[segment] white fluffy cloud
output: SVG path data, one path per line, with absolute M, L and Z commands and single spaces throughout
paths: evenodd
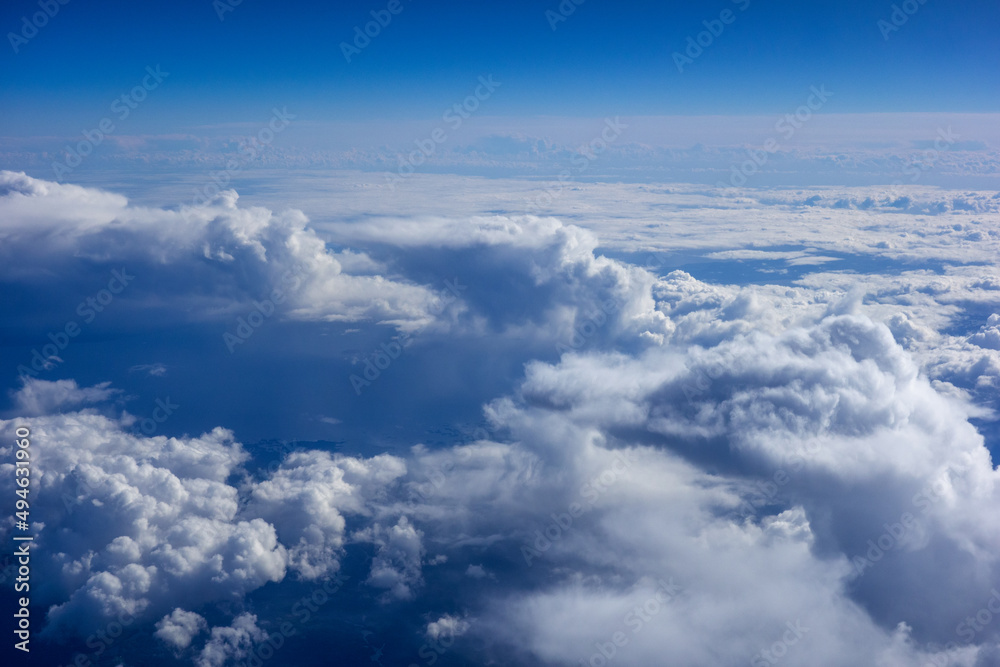
M 180 608 L 176 609 L 156 623 L 156 629 L 155 636 L 175 650 L 182 650 L 190 646 L 194 638 L 207 628 L 207 623 L 204 618 L 196 613 L 186 611 Z
M 20 173 L 1 171 L 0 180 L 0 232 L 5 239 L 2 257 L 20 256 L 21 262 L 4 261 L 4 276 L 32 280 L 22 267 L 30 264 L 59 266 L 74 258 L 119 266 L 144 267 L 148 285 L 155 273 L 159 286 L 154 303 L 175 299 L 178 312 L 194 302 L 201 317 L 215 316 L 239 303 L 270 298 L 275 289 L 283 290 L 292 317 L 310 320 L 374 320 L 409 329 L 430 322 L 429 310 L 441 299 L 430 289 L 378 275 L 379 265 L 361 253 L 329 251 L 301 212 L 291 210 L 276 214 L 262 207 L 240 208 L 235 191 L 224 192 L 206 204 L 170 210 L 129 205 L 127 198 L 104 191 L 37 180 Z M 193 275 L 203 278 L 192 283 Z
M 317 452 L 293 453 L 272 475 L 261 480 L 248 479 L 242 466 L 248 456 L 229 431 L 219 428 L 195 438 L 140 437 L 123 431 L 123 422 L 90 410 L 71 411 L 79 398 L 94 401 L 111 393 L 105 386 L 77 389 L 75 382 L 54 383 L 29 379 L 20 393 L 26 397 L 56 396 L 65 411 L 31 418 L 34 494 L 32 514 L 39 537 L 39 556 L 32 560 L 40 583 L 32 599 L 48 607 L 46 634 L 87 636 L 112 621 L 156 619 L 179 604 L 192 608 L 216 601 L 237 599 L 269 582 L 280 582 L 290 569 L 307 580 L 337 571 L 344 538 L 344 513 L 366 515 L 393 480 L 406 472 L 405 463 L 389 455 L 363 460 Z M 406 522 L 403 518 L 384 545 L 389 563 L 405 543 Z M 14 496 L 13 463 L 2 463 L 4 492 Z M 5 421 L 0 427 L 12 442 L 15 422 Z M 179 636 L 170 625 L 163 638 Z M 14 526 L 7 520 L 2 529 L 7 536 Z M 3 448 L 7 460 L 12 460 L 10 446 Z M 242 489 L 232 480 L 243 475 Z
M 404 600 L 412 598 L 415 590 L 422 584 L 421 570 L 424 551 L 422 543 L 422 533 L 413 526 L 404 515 L 393 525 L 375 524 L 357 533 L 356 539 L 376 545 L 377 550 L 372 562 L 368 583 L 372 586 L 386 591 L 387 595 L 393 598 Z
M 986 604 L 990 588 L 1000 584 L 991 508 L 1000 498 L 998 480 L 981 437 L 966 421 L 975 409 L 949 395 L 938 394 L 885 327 L 857 314 L 832 314 L 777 335 L 738 333 L 711 349 L 651 348 L 634 360 L 620 354 L 565 355 L 560 363 L 530 365 L 517 400 L 500 400 L 490 409 L 495 421 L 510 430 L 518 445 L 476 443 L 448 453 L 417 451 L 413 469 L 441 482 L 416 487 L 423 504 L 417 515 L 430 540 L 450 543 L 449 564 L 513 540 L 523 557 L 481 620 L 490 633 L 503 626 L 511 649 L 556 664 L 600 663 L 614 652 L 623 664 L 649 664 L 667 657 L 681 664 L 765 664 L 776 654 L 790 665 L 915 664 L 949 655 L 959 665 L 987 659 L 997 628 L 985 627 L 972 644 L 956 627 Z M 526 448 L 537 456 L 534 467 L 495 465 L 488 476 L 474 462 L 489 448 L 498 449 L 498 463 Z M 538 567 L 550 574 L 542 586 L 530 584 Z M 471 517 L 430 508 L 471 507 Z M 663 582 L 674 582 L 679 590 L 662 599 Z
M 428 623 L 426 630 L 427 637 L 435 640 L 439 640 L 445 637 L 457 637 L 462 635 L 469 629 L 469 623 L 458 617 L 446 614 L 434 621 Z
M 245 613 L 236 617 L 230 626 L 216 627 L 211 629 L 211 636 L 194 663 L 199 667 L 221 667 L 232 661 L 238 661 L 246 659 L 250 654 L 254 646 L 262 642 L 267 638 L 267 634 L 257 626 L 257 615 Z
M 365 460 L 331 456 L 323 451 L 309 451 L 290 454 L 274 474 L 252 487 L 249 493 L 248 513 L 265 518 L 277 527 L 279 536 L 289 547 L 289 565 L 307 580 L 334 573 L 340 567 L 337 558 L 344 544 L 346 527 L 344 513 L 371 514 L 375 502 L 386 493 L 384 488 L 406 472 L 405 462 L 384 454 Z
M 35 443 L 33 465 L 37 483 L 33 515 L 44 528 L 39 540 L 41 556 L 34 561 L 42 584 L 34 599 L 49 606 L 47 632 L 87 635 L 114 619 L 158 617 L 181 601 L 193 605 L 243 594 L 269 582 L 283 579 L 287 564 L 286 548 L 278 543 L 273 526 L 258 518 L 238 518 L 238 492 L 226 482 L 247 457 L 242 448 L 224 428 L 190 439 L 136 437 L 123 431 L 120 423 L 98 414 L 85 411 L 38 417 L 30 422 Z M 46 384 L 29 379 L 25 392 Z M 12 487 L 13 475 L 4 463 L 9 479 L 4 487 Z M 3 422 L 3 431 L 13 433 L 13 423 Z
M 196 661 L 207 666 L 244 658 L 263 638 L 270 619 L 243 612 L 238 602 L 290 577 L 314 583 L 342 571 L 357 553 L 362 584 L 348 603 L 378 616 L 405 609 L 417 642 L 494 653 L 507 662 L 562 664 L 681 664 L 894 665 L 937 664 L 988 665 L 996 658 L 1000 625 L 979 614 L 1000 584 L 1000 477 L 975 422 L 992 418 L 1000 372 L 996 314 L 956 329 L 963 312 L 996 312 L 996 271 L 983 264 L 865 274 L 836 270 L 819 244 L 821 218 L 850 234 L 849 249 L 889 258 L 953 259 L 969 248 L 979 258 L 994 247 L 994 199 L 975 193 L 950 197 L 951 209 L 935 210 L 922 190 L 907 202 L 863 197 L 864 192 L 774 193 L 744 202 L 735 194 L 676 223 L 685 229 L 718 213 L 706 232 L 678 241 L 724 262 L 772 261 L 813 271 L 783 285 L 710 284 L 655 260 L 644 267 L 604 256 L 596 232 L 547 217 L 519 216 L 366 220 L 325 225 L 322 233 L 365 254 L 329 251 L 301 214 L 239 208 L 228 194 L 201 208 L 137 209 L 114 195 L 7 174 L 0 208 L 13 239 L 50 235 L 51 246 L 114 254 L 190 268 L 193 256 L 224 273 L 238 266 L 258 288 L 288 266 L 312 266 L 289 314 L 303 318 L 390 322 L 519 362 L 520 379 L 484 407 L 491 431 L 460 446 L 413 443 L 407 455 L 347 456 L 319 450 L 295 450 L 266 472 L 250 474 L 249 453 L 222 427 L 196 437 L 139 437 L 124 432 L 128 416 L 116 417 L 114 386 L 28 380 L 14 396 L 15 412 L 33 428 L 40 603 L 48 607 L 46 636 L 84 636 L 123 614 L 156 626 L 156 636 L 175 650 L 190 648 L 223 602 L 232 624 L 213 628 Z M 446 266 L 464 287 L 455 308 L 440 310 L 428 267 Z M 748 213 L 774 221 L 758 245 L 810 243 L 803 251 L 752 247 L 735 218 Z M 644 249 L 643 230 L 626 243 L 618 221 L 609 222 L 619 248 Z M 11 464 L 3 462 L 0 494 L 12 492 Z M 889 239 L 885 214 L 911 236 Z M 155 251 L 133 248 L 140 238 L 157 238 Z M 675 196 L 705 202 L 689 189 Z M 16 421 L 1 427 L 10 443 Z
M 980 331 L 972 335 L 969 340 L 974 344 L 980 347 L 993 350 L 1000 350 L 1000 314 L 993 313 L 988 319 L 987 323 L 982 327 Z

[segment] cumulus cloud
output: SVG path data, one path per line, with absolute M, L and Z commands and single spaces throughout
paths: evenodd
M 920 645 L 949 641 L 955 615 L 981 604 L 982 585 L 997 585 L 995 527 L 982 519 L 996 500 L 996 475 L 962 400 L 936 392 L 887 327 L 855 313 L 825 315 L 775 334 L 729 329 L 710 347 L 650 345 L 634 356 L 612 352 L 566 353 L 557 364 L 531 363 L 517 395 L 496 401 L 488 410 L 493 427 L 511 433 L 511 443 L 482 440 L 451 449 L 414 448 L 407 460 L 386 456 L 358 459 L 317 451 L 294 452 L 260 480 L 248 479 L 242 490 L 226 483 L 247 456 L 224 430 L 187 441 L 127 436 L 107 416 L 71 411 L 34 419 L 39 438 L 51 443 L 36 463 L 46 474 L 49 498 L 70 495 L 69 507 L 47 509 L 64 534 L 98 511 L 106 528 L 72 535 L 87 550 L 85 559 L 53 558 L 49 573 L 64 589 L 50 591 L 52 600 L 73 591 L 49 612 L 50 627 L 87 633 L 97 621 L 124 615 L 159 620 L 156 636 L 179 649 L 204 627 L 197 616 L 173 605 L 230 599 L 282 578 L 287 567 L 310 579 L 335 571 L 347 541 L 374 545 L 368 583 L 387 592 L 382 601 L 420 599 L 427 541 L 444 553 L 435 566 L 457 568 L 474 587 L 492 579 L 478 561 L 498 548 L 511 558 L 495 577 L 507 592 L 480 600 L 479 626 L 507 628 L 508 650 L 569 665 L 615 649 L 629 662 L 647 662 L 666 652 L 689 665 L 747 661 L 780 650 L 790 664 L 831 664 L 874 660 L 896 665 L 934 656 Z M 245 655 L 265 635 L 246 614 L 211 633 L 198 664 L 218 664 Z M 472 631 L 470 620 L 447 612 L 428 624 L 424 634 L 434 641 Z M 958 564 L 941 589 L 940 560 Z M 727 309 L 731 298 L 722 293 L 702 306 Z M 980 648 L 955 644 L 949 654 L 973 656 Z M 536 570 L 552 576 L 545 585 L 532 584 Z M 963 576 L 974 562 L 984 579 Z M 349 535 L 348 516 L 365 526 Z M 699 295 L 705 288 L 688 283 L 685 294 Z M 755 317 L 755 309 L 740 308 L 740 317 Z M 55 541 L 48 551 L 65 554 Z
M 607 256 L 595 232 L 548 217 L 501 215 L 462 218 L 371 219 L 326 225 L 323 233 L 356 250 L 332 252 L 300 213 L 238 207 L 234 195 L 179 210 L 133 208 L 123 198 L 6 173 L 0 205 L 13 239 L 50 234 L 52 245 L 132 257 L 176 271 L 200 263 L 232 278 L 245 296 L 295 265 L 311 266 L 288 315 L 308 320 L 345 319 L 389 323 L 488 353 L 519 369 L 517 380 L 485 403 L 488 431 L 460 444 L 431 432 L 396 453 L 345 455 L 324 444 L 296 448 L 266 468 L 251 465 L 250 452 L 221 426 L 195 437 L 137 437 L 105 406 L 120 399 L 112 386 L 29 380 L 12 396 L 17 416 L 31 421 L 35 459 L 38 602 L 47 609 L 45 636 L 83 638 L 114 619 L 136 618 L 173 650 L 189 649 L 220 613 L 233 623 L 213 628 L 195 662 L 209 666 L 246 658 L 275 619 L 243 612 L 248 597 L 271 601 L 349 569 L 362 585 L 337 597 L 337 615 L 358 613 L 373 626 L 399 613 L 414 645 L 523 664 L 749 664 L 830 665 L 991 664 L 999 627 L 976 620 L 1000 581 L 1000 525 L 994 517 L 1000 481 L 978 422 L 988 419 L 1000 372 L 996 315 L 955 326 L 970 303 L 995 309 L 995 276 L 983 265 L 867 275 L 834 270 L 823 251 L 714 246 L 709 261 L 763 261 L 823 267 L 785 285 L 709 283 L 664 262 L 636 263 Z M 820 212 L 846 228 L 873 209 L 894 208 L 906 226 L 925 205 L 850 196 L 841 204 L 812 193 L 771 193 L 735 209 Z M 923 236 L 905 241 L 907 254 L 958 254 L 972 230 L 935 217 Z M 453 309 L 436 308 L 433 274 L 444 264 L 464 287 Z M 12 493 L 11 445 L 0 446 L 0 493 Z M 989 214 L 991 201 L 971 193 L 957 216 Z M 856 244 L 876 250 L 886 231 L 862 229 Z M 819 234 L 790 224 L 766 240 L 789 234 Z M 7 444 L 19 421 L 0 423 Z M 977 254 L 995 241 L 987 224 Z M 684 242 L 710 248 L 706 236 Z M 31 229 L 32 214 L 49 221 Z M 377 419 L 391 421 L 388 403 Z
M 267 634 L 257 626 L 257 615 L 245 613 L 236 617 L 230 626 L 212 628 L 210 638 L 202 650 L 195 663 L 199 667 L 221 667 L 231 661 L 237 661 L 245 659 L 256 645 L 262 642 L 267 638 Z
M 412 525 L 406 516 L 401 516 L 395 525 L 375 524 L 357 533 L 355 539 L 373 543 L 377 549 L 372 562 L 368 582 L 371 586 L 385 590 L 387 597 L 403 600 L 412 598 L 416 589 L 422 584 L 421 568 L 424 551 L 422 543 L 422 533 Z
M 980 331 L 970 336 L 970 342 L 980 347 L 995 350 L 1000 350 L 1000 314 L 991 314 L 987 322 Z
M 207 628 L 207 621 L 197 613 L 186 611 L 180 608 L 176 609 L 156 623 L 156 631 L 154 635 L 169 646 L 176 650 L 182 650 L 190 646 L 194 638 Z
M 469 628 L 469 623 L 462 619 L 451 615 L 445 615 L 427 625 L 426 632 L 427 637 L 435 640 L 439 640 L 443 637 L 458 637 L 464 634 Z
M 766 626 L 778 641 L 785 621 L 822 616 L 807 641 L 818 651 L 788 659 L 794 664 L 829 664 L 902 651 L 889 630 L 904 620 L 921 641 L 956 642 L 954 621 L 978 605 L 985 582 L 998 582 L 993 528 L 984 522 L 984 505 L 997 501 L 997 477 L 981 437 L 966 420 L 975 410 L 936 392 L 884 327 L 856 315 L 831 315 L 808 327 L 796 328 L 778 336 L 739 334 L 709 350 L 691 349 L 684 364 L 668 349 L 650 350 L 633 363 L 614 354 L 565 357 L 560 364 L 530 366 L 521 392 L 524 404 L 498 404 L 497 410 L 519 438 L 548 450 L 548 441 L 558 439 L 560 469 L 580 453 L 581 428 L 606 434 L 608 441 L 643 442 L 650 446 L 625 485 L 609 485 L 600 498 L 602 521 L 593 526 L 584 518 L 537 519 L 551 531 L 539 533 L 534 546 L 541 560 L 591 559 L 579 576 L 546 592 L 530 592 L 503 615 L 520 632 L 537 639 L 536 651 L 546 659 L 568 663 L 587 658 L 598 640 L 608 641 L 616 626 L 627 626 L 629 610 L 653 593 L 651 585 L 629 598 L 614 576 L 651 577 L 674 575 L 689 593 L 653 632 L 634 640 L 631 658 L 642 663 L 667 650 L 687 665 L 746 660 L 768 647 Z M 761 586 L 730 597 L 748 602 L 746 609 L 725 605 L 733 617 L 711 608 L 717 587 Z M 973 558 L 984 579 L 939 572 L 942 558 L 955 564 L 948 572 L 968 572 Z M 725 473 L 703 481 L 677 458 Z M 677 477 L 698 489 L 718 489 L 713 495 L 694 494 Z M 715 646 L 719 627 L 726 627 L 726 647 Z M 846 632 L 858 648 L 840 645 Z M 668 487 L 672 498 L 657 498 Z
M 336 572 L 339 567 L 338 557 L 345 542 L 346 521 L 343 514 L 369 514 L 380 497 L 385 495 L 386 487 L 406 472 L 405 463 L 394 456 L 382 455 L 365 460 L 334 456 L 322 451 L 295 452 L 288 456 L 273 475 L 253 486 L 249 493 L 248 512 L 266 519 L 276 526 L 283 542 L 289 546 L 289 564 L 304 579 L 313 579 Z
M 140 437 L 122 430 L 122 423 L 92 411 L 72 411 L 74 401 L 48 402 L 64 410 L 31 420 L 33 436 L 41 443 L 33 460 L 38 499 L 33 506 L 43 548 L 33 562 L 42 583 L 34 599 L 49 606 L 46 633 L 85 636 L 115 619 L 153 619 L 176 606 L 237 599 L 269 582 L 281 581 L 289 568 L 308 579 L 336 571 L 344 528 L 342 512 L 366 514 L 387 485 L 406 471 L 403 463 L 387 455 L 364 460 L 330 456 L 323 451 L 291 455 L 273 475 L 241 489 L 231 483 L 248 456 L 230 432 L 220 428 L 196 438 Z M 78 389 L 74 383 L 29 380 L 21 393 L 25 398 L 78 393 L 93 401 L 110 394 L 108 387 Z M 405 521 L 389 533 L 386 560 L 390 563 L 406 532 Z M 3 463 L 6 490 L 13 494 L 13 464 Z M 14 422 L 2 422 L 3 431 L 13 439 Z
M 492 545 L 515 542 L 527 568 L 543 567 L 556 579 L 539 589 L 525 571 L 505 580 L 506 594 L 493 598 L 487 627 L 509 627 L 511 648 L 529 638 L 530 655 L 560 664 L 590 660 L 620 629 L 629 639 L 629 661 L 648 662 L 668 652 L 686 664 L 736 663 L 787 652 L 789 664 L 911 664 L 944 656 L 973 661 L 982 648 L 959 641 L 953 620 L 977 606 L 982 586 L 998 580 L 991 522 L 979 528 L 986 505 L 995 501 L 997 477 L 982 438 L 967 420 L 983 413 L 960 396 L 938 390 L 895 336 L 930 337 L 898 317 L 886 326 L 864 315 L 859 299 L 826 305 L 806 303 L 805 313 L 791 321 L 774 317 L 741 291 L 714 289 L 679 273 L 658 284 L 658 306 L 677 326 L 673 335 L 634 354 L 595 351 L 566 353 L 558 363 L 531 363 L 516 397 L 496 401 L 488 410 L 495 427 L 509 431 L 516 445 L 482 442 L 438 453 L 415 447 L 410 469 L 416 480 L 410 488 L 415 520 L 431 542 L 450 544 L 447 563 L 464 563 Z M 659 609 L 657 629 L 638 636 L 648 622 L 637 609 L 656 596 L 659 580 L 683 581 L 684 594 Z M 970 572 L 973 557 L 984 578 L 940 574 L 940 559 L 956 564 L 949 572 Z M 797 656 L 782 637 L 801 642 Z M 719 646 L 718 628 L 726 628 L 726 643 Z M 626 463 L 615 463 L 627 445 Z
M 362 243 L 377 250 L 381 245 L 407 249 L 394 260 L 406 273 L 419 273 L 425 265 L 446 265 L 463 285 L 461 296 L 465 310 L 456 316 L 461 319 L 454 333 L 509 336 L 520 341 L 559 345 L 563 348 L 576 348 L 614 339 L 624 331 L 650 332 L 654 337 L 668 331 L 671 323 L 656 309 L 649 291 L 656 279 L 648 270 L 599 255 L 597 236 L 586 230 L 548 217 L 499 215 L 466 219 L 424 218 L 379 220 L 339 225 L 326 225 L 326 229 L 352 243 Z
M 0 228 L 5 237 L 4 256 L 30 258 L 32 262 L 5 262 L 7 276 L 30 279 L 19 266 L 35 263 L 57 269 L 83 257 L 98 264 L 144 266 L 148 286 L 156 274 L 156 299 L 194 304 L 203 319 L 252 301 L 273 298 L 277 288 L 281 302 L 287 299 L 289 316 L 302 319 L 343 321 L 372 320 L 410 329 L 430 321 L 429 309 L 441 299 L 433 290 L 377 274 L 379 266 L 359 252 L 330 252 L 300 211 L 290 210 L 277 214 L 260 207 L 240 208 L 236 192 L 227 190 L 206 204 L 185 206 L 172 210 L 132 206 L 125 197 L 93 189 L 36 180 L 21 173 L 5 171 L 0 172 Z
M 49 606 L 47 633 L 86 635 L 113 620 L 157 617 L 182 600 L 188 605 L 239 596 L 285 576 L 287 551 L 278 541 L 273 526 L 258 518 L 238 518 L 238 491 L 226 481 L 247 457 L 241 447 L 224 428 L 190 439 L 136 437 L 122 430 L 121 425 L 104 416 L 86 412 L 70 412 L 34 419 L 31 430 L 44 446 L 37 448 L 33 462 L 39 481 L 35 517 L 43 517 L 47 530 L 38 539 L 46 548 L 34 563 L 42 583 L 34 599 Z M 11 422 L 3 423 L 5 432 L 14 428 Z

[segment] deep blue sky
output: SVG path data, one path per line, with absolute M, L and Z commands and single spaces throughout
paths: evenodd
M 876 23 L 891 16 L 892 1 L 750 1 L 745 12 L 732 0 L 696 2 L 618 2 L 587 0 L 554 32 L 544 14 L 559 2 L 477 2 L 403 0 L 403 11 L 348 65 L 338 46 L 387 2 L 326 2 L 245 0 L 220 22 L 210 0 L 69 2 L 15 55 L 6 34 L 21 31 L 21 17 L 38 11 L 37 0 L 7 0 L 0 11 L 4 42 L 0 49 L 0 105 L 4 110 L 3 136 L 74 131 L 103 115 L 111 100 L 141 81 L 145 66 L 160 64 L 171 76 L 130 123 L 130 131 L 169 132 L 194 125 L 255 120 L 272 105 L 295 107 L 303 120 L 332 121 L 348 119 L 433 117 L 471 92 L 479 75 L 491 73 L 504 84 L 503 94 L 490 101 L 491 115 L 717 114 L 776 113 L 801 104 L 810 84 L 824 84 L 838 92 L 838 111 L 995 111 L 999 108 L 1000 4 L 984 0 L 928 0 L 886 41 Z M 670 56 L 728 7 L 737 17 L 682 75 Z

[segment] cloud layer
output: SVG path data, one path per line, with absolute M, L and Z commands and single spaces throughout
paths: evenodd
M 110 383 L 23 377 L 11 394 L 9 419 L 0 422 L 5 444 L 22 423 L 32 428 L 36 603 L 45 609 L 44 639 L 76 646 L 117 620 L 145 629 L 173 659 L 213 666 L 246 661 L 278 638 L 294 641 L 281 622 L 298 617 L 293 629 L 318 641 L 337 628 L 353 627 L 355 648 L 404 664 L 487 662 L 530 664 L 849 665 L 993 665 L 1000 631 L 990 597 L 1000 586 L 1000 526 L 995 518 L 1000 482 L 989 453 L 1000 366 L 995 268 L 987 264 L 859 273 L 835 269 L 823 250 L 732 243 L 733 227 L 711 245 L 712 228 L 682 242 L 705 249 L 705 262 L 774 262 L 806 272 L 788 281 L 701 281 L 634 239 L 605 253 L 606 238 L 622 240 L 618 223 L 608 222 L 609 235 L 553 218 L 525 215 L 390 217 L 310 225 L 302 213 L 240 207 L 229 192 L 206 204 L 168 209 L 134 207 L 118 195 L 3 172 L 0 211 L 10 252 L 35 253 L 56 275 L 74 272 L 81 262 L 138 267 L 171 280 L 160 290 L 135 293 L 182 320 L 228 321 L 236 304 L 264 298 L 285 272 L 305 267 L 281 317 L 315 327 L 332 320 L 413 337 L 397 375 L 412 397 L 432 390 L 439 377 L 402 368 L 408 359 L 433 359 L 437 345 L 478 362 L 484 373 L 515 366 L 516 376 L 482 403 L 483 427 L 439 442 L 413 438 L 402 451 L 340 453 L 322 444 L 291 446 L 274 460 L 221 425 L 198 435 L 136 434 L 122 384 L 135 364 Z M 871 248 L 889 249 L 890 216 L 942 216 L 914 198 L 896 213 L 846 192 L 811 202 L 774 191 L 743 207 L 777 221 L 767 240 L 802 232 L 799 212 L 828 214 Z M 990 198 L 948 193 L 957 216 L 977 216 L 975 228 L 949 220 L 906 244 L 906 252 L 943 261 L 957 253 L 975 232 L 986 246 L 1000 239 Z M 0 446 L 0 494 L 13 495 L 12 446 Z M 5 282 L 41 285 L 51 278 L 5 264 Z M 397 407 L 387 403 L 368 419 L 390 421 Z

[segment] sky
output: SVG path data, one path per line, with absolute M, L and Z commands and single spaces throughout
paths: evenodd
M 454 99 L 464 97 L 479 75 L 491 74 L 504 84 L 503 94 L 491 102 L 490 114 L 505 116 L 697 115 L 775 113 L 796 105 L 809 86 L 824 84 L 838 92 L 838 112 L 960 111 L 983 112 L 996 110 L 999 63 L 994 38 L 1000 15 L 995 3 L 973 1 L 916 3 L 917 10 L 893 24 L 893 2 L 707 2 L 566 3 L 561 13 L 557 2 L 424 3 L 401 0 L 398 13 L 361 52 L 345 57 L 341 44 L 355 41 L 354 27 L 363 27 L 386 3 L 243 2 L 225 11 L 204 0 L 163 3 L 101 2 L 99 10 L 70 1 L 15 52 L 9 34 L 25 31 L 22 20 L 40 10 L 36 2 L 13 0 L 0 9 L 0 21 L 9 37 L 2 56 L 2 98 L 6 131 L 21 134 L 76 133 L 83 117 L 99 119 L 106 105 L 141 81 L 145 67 L 160 65 L 171 77 L 130 124 L 130 132 L 176 131 L 193 126 L 252 121 L 273 106 L 291 105 L 304 121 L 433 118 Z M 674 57 L 728 9 L 731 23 L 718 25 L 703 52 L 679 71 Z M 879 27 L 880 20 L 898 31 Z
M 338 3 L 209 0 L 148 3 L 8 0 L 0 9 L 0 486 L 0 609 L 3 664 L 118 667 L 580 665 L 995 667 L 1000 664 L 1000 215 L 999 6 L 986 2 L 543 2 L 467 3 L 402 0 Z

